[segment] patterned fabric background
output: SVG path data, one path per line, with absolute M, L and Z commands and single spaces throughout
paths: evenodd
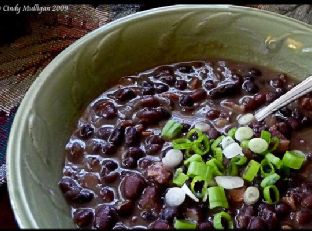
M 60 52 L 75 41 L 87 33 L 107 23 L 116 19 L 136 12 L 154 7 L 161 6 L 158 4 L 149 4 L 117 4 L 93 6 L 91 5 L 68 5 L 68 11 L 50 12 L 44 12 L 41 14 L 34 12 L 17 15 L 14 13 L 11 15 L 0 15 L 0 186 L 5 180 L 5 158 L 7 141 L 12 122 L 18 106 L 27 90 L 43 68 Z M 308 23 L 312 23 L 312 5 L 253 5 L 250 7 L 255 7 L 280 13 Z

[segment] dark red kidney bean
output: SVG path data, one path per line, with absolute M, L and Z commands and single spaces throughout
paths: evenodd
M 122 217 L 129 217 L 132 213 L 135 207 L 135 203 L 133 201 L 127 200 L 126 201 L 122 201 L 118 203 L 116 208 L 117 210 L 118 215 Z
M 142 158 L 138 160 L 138 165 L 139 169 L 144 170 L 146 170 L 148 166 L 152 164 L 154 161 L 148 158 Z
M 296 222 L 300 225 L 304 225 L 310 223 L 312 218 L 312 214 L 310 210 L 304 209 L 306 210 L 301 210 L 296 212 L 295 217 Z
M 211 109 L 207 112 L 206 116 L 208 119 L 213 120 L 219 117 L 220 115 L 220 111 L 216 109 Z
M 106 186 L 102 188 L 101 187 L 100 194 L 100 195 L 104 203 L 105 201 L 105 203 L 112 202 L 114 199 L 114 191 L 108 187 Z
M 179 102 L 182 107 L 192 107 L 194 105 L 194 101 L 192 97 L 189 95 L 181 95 L 179 101 Z
M 101 138 L 102 139 L 108 139 L 112 132 L 113 132 L 113 128 L 111 127 L 102 127 L 98 129 L 97 133 L 97 137 Z
M 169 86 L 173 86 L 176 81 L 176 77 L 173 75 L 165 75 L 161 77 L 160 80 L 165 83 L 169 85 Z
M 106 205 L 101 205 L 101 206 L 97 208 L 95 212 L 94 227 L 97 229 L 106 230 L 110 230 L 116 224 L 117 220 L 117 215 L 116 211 L 112 206 Z
M 172 177 L 172 173 L 169 169 L 162 165 L 162 163 L 158 162 L 155 163 L 147 167 L 147 177 L 156 183 L 160 184 L 161 185 L 168 185 Z
M 135 127 L 127 127 L 125 130 L 125 144 L 128 146 L 135 146 L 139 144 L 140 142 L 140 134 Z
M 174 218 L 177 217 L 178 213 L 178 211 L 177 207 L 166 207 L 161 211 L 160 216 L 160 218 L 163 220 L 165 220 L 171 223 L 172 223 Z
M 258 105 L 261 106 L 266 102 L 266 94 L 264 93 L 259 93 L 255 94 L 253 98 Z
M 305 110 L 310 111 L 312 110 L 312 98 L 310 97 L 301 97 L 303 98 L 299 99 L 299 107 L 300 107 Z
M 184 65 L 183 66 L 179 66 L 178 69 L 180 72 L 188 74 L 194 71 L 192 67 L 193 66 Z
M 211 90 L 212 89 L 216 86 L 215 85 L 213 81 L 214 80 L 207 80 L 204 84 L 204 86 L 207 90 Z
M 139 104 L 141 107 L 156 107 L 160 105 L 160 104 L 159 100 L 156 97 L 150 96 L 146 97 L 142 97 L 144 98 L 140 99 Z
M 118 90 L 114 92 L 114 95 L 116 99 L 117 100 L 122 102 L 130 100 L 136 97 L 136 96 L 135 92 L 131 89 L 127 88 L 121 88 L 123 89 L 118 89 Z
M 159 83 L 155 83 L 155 89 L 156 93 L 161 93 L 165 92 L 169 90 L 169 86 L 165 84 Z
M 159 121 L 169 119 L 171 115 L 171 113 L 167 110 L 161 107 L 156 107 L 158 108 L 145 108 L 137 112 L 136 117 L 139 118 L 141 123 L 146 125 L 158 123 Z
M 199 89 L 195 91 L 190 95 L 194 102 L 202 101 L 202 100 L 206 99 L 207 95 L 207 92 L 203 89 Z
M 266 95 L 266 100 L 267 102 L 271 102 L 278 98 L 278 94 L 274 92 L 268 92 Z
M 150 227 L 151 229 L 155 229 L 158 230 L 158 229 L 162 230 L 171 229 L 171 226 L 165 221 L 161 220 L 157 220 L 151 224 Z
M 250 68 L 248 72 L 248 75 L 254 76 L 258 77 L 262 75 L 262 73 L 259 69 L 255 68 Z
M 202 84 L 201 79 L 200 81 L 197 77 L 193 77 L 191 81 L 189 83 L 189 88 L 193 90 L 194 90 L 202 86 Z
M 218 132 L 215 128 L 211 127 L 208 131 L 208 137 L 211 139 L 216 139 L 219 135 L 220 137 L 220 132 Z
M 266 224 L 261 218 L 257 217 L 252 217 L 250 221 L 247 229 L 264 229 L 266 228 Z
M 248 80 L 244 81 L 244 82 L 242 86 L 242 89 L 246 91 L 248 93 L 255 93 L 259 91 L 259 88 L 255 82 Z
M 122 160 L 122 165 L 124 168 L 133 169 L 137 167 L 137 160 L 132 157 L 123 157 Z
M 115 106 L 112 102 L 109 102 L 105 100 L 100 100 L 102 101 L 96 102 L 94 108 L 95 106 L 95 111 L 97 115 L 102 117 L 106 119 L 114 119 L 117 115 L 118 111 Z
M 61 188 L 62 193 L 65 193 L 73 189 L 74 188 L 78 188 L 80 191 L 80 188 L 77 182 L 72 179 L 73 178 L 66 177 L 62 177 L 58 184 L 59 184 L 60 190 Z
M 113 183 L 120 177 L 120 173 L 118 172 L 112 171 L 114 172 L 111 172 L 106 175 L 102 176 L 102 178 L 103 182 L 109 184 Z
M 79 137 L 83 139 L 87 139 L 91 137 L 94 133 L 94 127 L 92 125 L 88 124 L 84 124 L 80 127 L 79 132 Z
M 124 134 L 124 129 L 122 127 L 118 127 L 118 125 L 113 131 L 108 140 L 110 142 L 115 145 L 119 145 L 123 142 Z
M 154 186 L 147 186 L 149 187 L 145 188 L 140 199 L 138 203 L 141 209 L 148 210 L 152 209 L 156 211 L 158 211 L 161 207 L 160 193 L 159 189 Z
M 66 146 L 67 152 L 67 156 L 68 160 L 74 163 L 78 163 L 82 161 L 84 152 L 84 147 L 78 142 L 72 142 L 74 143 L 70 143 Z
M 278 224 L 278 219 L 276 213 L 274 212 L 274 208 L 267 205 L 261 204 L 258 208 L 258 215 L 266 222 L 269 229 L 271 229 L 275 228 Z
M 289 214 L 291 210 L 290 206 L 285 203 L 280 203 L 276 205 L 275 206 L 275 210 L 278 216 L 283 217 Z
M 75 223 L 80 227 L 86 227 L 91 225 L 93 221 L 94 215 L 92 209 L 78 209 L 73 213 L 73 217 L 74 223 Z
M 74 193 L 75 194 L 70 194 L 70 197 L 68 193 L 68 191 L 65 195 L 65 197 L 71 201 L 78 204 L 81 204 L 89 202 L 93 199 L 94 195 L 92 192 L 86 189 L 82 189 L 78 194 Z
M 187 82 L 184 80 L 177 80 L 175 86 L 177 89 L 181 90 L 185 90 L 187 87 Z
M 208 230 L 213 229 L 213 226 L 211 222 L 207 221 L 205 222 L 203 222 L 199 223 L 198 228 L 200 230 Z
M 312 209 L 312 195 L 310 195 L 306 197 L 302 200 L 301 205 L 304 207 Z
M 146 184 L 144 178 L 140 175 L 136 173 L 132 173 L 134 174 L 126 175 L 122 180 L 120 186 L 121 192 L 124 198 L 131 200 L 133 200 L 139 197 L 145 187 Z
M 258 105 L 256 101 L 255 102 L 254 98 L 250 97 L 245 97 L 244 99 L 243 97 L 242 103 L 244 107 L 245 112 L 249 112 L 254 110 L 261 105 Z

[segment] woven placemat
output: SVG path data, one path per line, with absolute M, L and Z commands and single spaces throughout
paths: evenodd
M 36 78 L 40 72 L 52 59 L 64 49 L 78 39 L 87 33 L 107 23 L 116 19 L 133 13 L 161 5 L 157 4 L 113 4 L 96 6 L 88 5 L 67 5 L 69 10 L 53 12 L 44 12 L 41 14 L 34 12 L 27 14 L 17 15 L 15 14 L 7 16 L 0 15 L 0 43 L 5 43 L 0 46 L 0 186 L 5 180 L 5 157 L 7 140 L 13 119 L 17 108 L 29 87 Z M 312 5 L 253 5 L 250 7 L 256 7 L 286 15 L 308 23 L 312 24 Z

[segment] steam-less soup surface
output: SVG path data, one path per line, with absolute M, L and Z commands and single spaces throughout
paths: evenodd
M 77 226 L 100 229 L 135 228 L 176 229 L 183 228 L 199 229 L 222 228 L 312 228 L 312 202 L 311 153 L 310 132 L 312 105 L 312 97 L 305 96 L 278 111 L 262 122 L 252 121 L 252 113 L 269 103 L 293 87 L 297 83 L 285 74 L 251 64 L 212 60 L 179 63 L 161 66 L 135 75 L 121 78 L 120 83 L 107 91 L 90 103 L 79 120 L 75 129 L 66 146 L 66 158 L 62 176 L 59 186 L 72 209 L 72 217 Z

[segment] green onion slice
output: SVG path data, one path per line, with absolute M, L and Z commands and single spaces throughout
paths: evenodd
M 234 229 L 234 226 L 232 218 L 227 212 L 223 211 L 214 215 L 213 222 L 213 227 L 216 229 Z M 226 223 L 226 227 L 223 226 L 223 222 L 221 221 L 225 221 Z
M 269 175 L 264 178 L 261 182 L 260 186 L 263 188 L 264 188 L 268 186 L 273 185 L 280 179 L 280 176 L 276 173 Z
M 269 151 L 271 152 L 277 149 L 279 145 L 280 141 L 280 139 L 278 137 L 274 136 L 271 138 L 271 141 L 269 145 Z
M 240 146 L 244 149 L 248 149 L 248 144 L 250 140 L 243 140 L 242 142 L 241 140 Z
M 264 177 L 271 175 L 271 174 L 275 173 L 275 170 L 273 166 L 267 159 L 263 159 L 261 162 L 261 168 L 260 166 L 261 175 Z
M 237 156 L 236 156 L 231 159 L 231 163 L 232 163 L 236 165 L 240 166 L 244 165 L 247 161 L 247 158 L 245 156 L 239 155 Z
M 171 140 L 178 136 L 181 132 L 183 127 L 182 124 L 179 123 L 173 120 L 169 120 L 165 125 L 162 130 L 161 135 L 164 138 L 168 140 Z
M 192 142 L 189 140 L 185 138 L 178 138 L 180 139 L 176 139 L 172 141 L 172 145 L 174 149 L 182 150 L 189 149 L 192 147 Z
M 205 188 L 207 188 L 207 183 L 206 179 L 205 179 L 200 176 L 195 176 L 197 177 L 194 177 L 191 183 L 191 190 L 197 197 L 202 198 L 204 197 L 205 192 Z M 197 191 L 195 187 L 196 183 L 199 183 L 202 182 L 202 186 L 200 190 L 201 191 Z
M 228 131 L 227 135 L 233 138 L 234 138 L 235 134 L 235 132 L 238 130 L 236 129 L 238 128 L 234 127 L 232 128 Z
M 207 154 L 208 153 L 210 149 L 210 145 L 209 138 L 205 135 L 203 133 L 202 137 L 198 138 L 201 140 L 199 141 L 194 141 L 192 145 L 192 150 L 193 148 L 194 153 L 201 155 Z
M 258 172 L 260 167 L 260 163 L 258 163 L 258 162 L 254 160 L 250 160 L 244 171 L 243 175 L 243 179 L 244 179 L 250 182 L 254 179 Z
M 185 173 L 184 175 L 182 168 L 178 168 L 175 173 L 173 179 L 173 183 L 178 186 L 182 186 L 189 178 Z
M 212 151 L 213 150 L 217 148 L 220 144 L 221 143 L 223 138 L 224 138 L 223 134 L 222 136 L 220 136 L 215 140 L 213 142 L 211 146 Z
M 187 175 L 192 178 L 196 176 L 199 176 L 205 179 L 207 177 L 208 171 L 208 167 L 204 162 L 192 161 L 194 162 L 190 162 L 190 164 L 188 168 Z
M 197 227 L 196 223 L 193 223 L 189 221 L 185 220 L 175 219 L 174 224 L 174 228 L 177 229 L 196 229 L 196 225 Z
M 218 161 L 222 162 L 223 160 L 223 154 L 222 149 L 221 147 L 217 147 L 211 151 L 213 151 L 213 157 L 217 159 Z
M 263 130 L 262 132 L 261 130 L 261 134 L 260 137 L 265 140 L 269 145 L 271 141 L 271 136 L 272 136 L 270 132 Z
M 265 202 L 269 204 L 273 204 L 278 202 L 280 198 L 280 194 L 278 189 L 275 185 L 271 185 L 266 187 L 263 189 L 263 194 Z M 273 195 L 273 199 L 272 197 Z
M 213 186 L 215 187 L 210 187 L 208 188 L 209 204 L 209 208 L 211 209 L 219 207 L 226 208 L 228 208 L 228 202 L 225 193 L 224 188 L 219 186 Z
M 188 132 L 186 137 L 191 141 L 196 142 L 201 142 L 204 136 L 205 136 L 202 131 L 196 128 L 191 129 L 189 132 Z
M 283 163 L 282 160 L 271 153 L 267 153 L 265 156 L 265 159 L 271 163 L 278 169 L 280 169 L 281 168 Z
M 212 172 L 214 176 L 219 176 L 223 175 L 224 167 L 222 163 L 223 162 L 221 162 L 215 158 L 214 158 L 210 159 L 210 160 L 206 162 L 206 164 L 211 170 L 212 168 Z
M 239 171 L 237 170 L 239 170 L 237 165 L 231 162 L 228 166 L 227 171 L 226 169 L 227 175 L 232 176 L 238 176 Z
M 300 169 L 305 159 L 305 157 L 303 153 L 299 153 L 298 151 L 286 151 L 286 152 L 283 157 L 282 161 L 284 166 L 294 169 Z
M 202 162 L 203 160 L 201 155 L 197 154 L 194 154 L 192 155 L 187 159 L 184 161 L 184 165 L 188 166 L 190 164 L 188 163 L 195 162 Z

